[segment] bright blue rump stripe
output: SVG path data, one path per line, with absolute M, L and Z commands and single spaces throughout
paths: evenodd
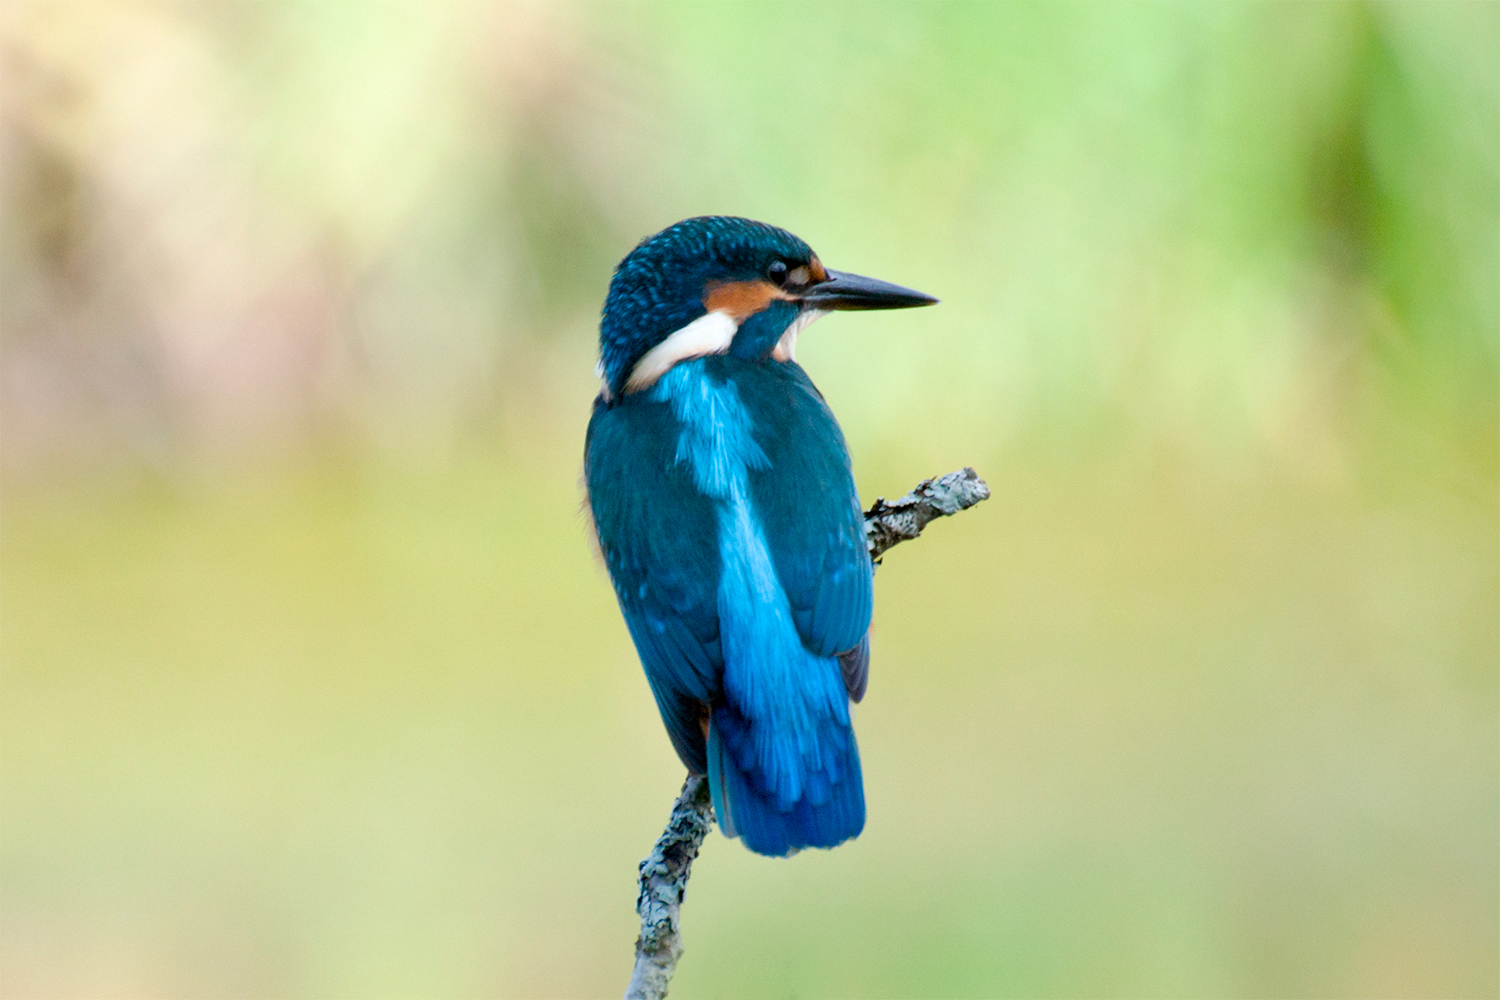
M 722 700 L 713 710 L 708 751 L 709 775 L 717 812 L 726 835 L 743 837 L 750 849 L 777 856 L 807 846 L 830 847 L 860 833 L 865 818 L 857 745 L 849 721 L 847 693 L 837 659 L 809 652 L 804 643 L 748 493 L 747 474 L 770 465 L 755 438 L 752 421 L 732 381 L 717 382 L 704 371 L 704 363 L 689 361 L 670 369 L 654 390 L 657 399 L 670 404 L 682 427 L 676 459 L 691 466 L 697 489 L 718 500 L 721 574 L 718 596 L 723 673 Z

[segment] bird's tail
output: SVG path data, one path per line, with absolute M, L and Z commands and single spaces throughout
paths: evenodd
M 752 717 L 727 699 L 713 708 L 708 735 L 708 769 L 714 809 L 726 837 L 741 837 L 750 849 L 763 855 L 785 856 L 805 847 L 831 848 L 859 834 L 865 822 L 865 808 L 858 748 L 845 703 L 841 717 L 801 718 L 799 726 L 786 719 Z

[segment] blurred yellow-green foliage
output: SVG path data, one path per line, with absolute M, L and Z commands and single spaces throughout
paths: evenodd
M 996 498 L 890 555 L 878 579 L 871 693 L 858 712 L 871 819 L 858 842 L 778 863 L 711 835 L 685 907 L 680 996 L 1495 996 L 1500 979 L 1500 4 L 436 4 L 7 4 L 3 10 L 3 283 L 0 306 L 0 992 L 8 996 L 593 996 L 619 993 L 631 961 L 635 865 L 659 830 L 681 776 L 576 509 L 599 306 L 613 265 L 640 237 L 694 213 L 740 213 L 791 228 L 831 264 L 936 293 L 939 309 L 828 319 L 803 338 L 801 359 L 844 422 L 865 500 L 970 463 L 988 477 Z

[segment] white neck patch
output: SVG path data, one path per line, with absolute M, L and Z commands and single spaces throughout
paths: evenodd
M 624 392 L 629 393 L 650 387 L 667 371 L 679 362 L 688 359 L 727 351 L 738 329 L 736 321 L 726 312 L 714 311 L 706 314 L 675 331 L 641 357 L 632 370 L 624 386 Z
M 630 393 L 650 387 L 664 374 L 679 362 L 692 358 L 727 352 L 740 326 L 729 313 L 721 310 L 707 313 L 672 333 L 643 356 L 632 369 L 624 387 L 624 393 Z M 772 350 L 772 357 L 779 361 L 794 361 L 797 336 L 809 325 L 826 314 L 823 310 L 804 309 L 788 326 Z
M 826 314 L 826 311 L 814 309 L 803 309 L 786 329 L 772 351 L 772 357 L 779 361 L 795 361 L 795 349 L 798 335 L 811 324 Z

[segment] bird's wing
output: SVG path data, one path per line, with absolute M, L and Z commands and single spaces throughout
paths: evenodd
M 805 646 L 817 655 L 830 656 L 858 649 L 866 637 L 871 618 L 873 593 L 872 566 L 866 547 L 863 518 L 842 433 L 824 401 L 803 370 L 792 361 L 759 365 L 765 375 L 757 381 L 754 392 L 742 393 L 755 421 L 757 439 L 769 460 L 766 468 L 750 470 L 749 487 L 779 578 L 789 600 L 794 622 Z M 863 693 L 868 654 L 851 656 L 846 683 L 851 695 Z
M 852 701 L 859 703 L 866 692 L 870 655 L 869 635 L 867 631 L 858 645 L 851 649 L 838 655 L 846 689 Z
M 666 404 L 651 401 L 641 392 L 610 408 L 597 402 L 586 440 L 585 465 L 588 499 L 601 549 L 627 623 L 667 730 L 680 757 L 694 773 L 706 773 L 705 723 L 708 703 L 717 696 L 722 672 L 717 601 L 720 560 L 714 504 L 695 489 L 688 466 L 675 462 L 679 428 Z

